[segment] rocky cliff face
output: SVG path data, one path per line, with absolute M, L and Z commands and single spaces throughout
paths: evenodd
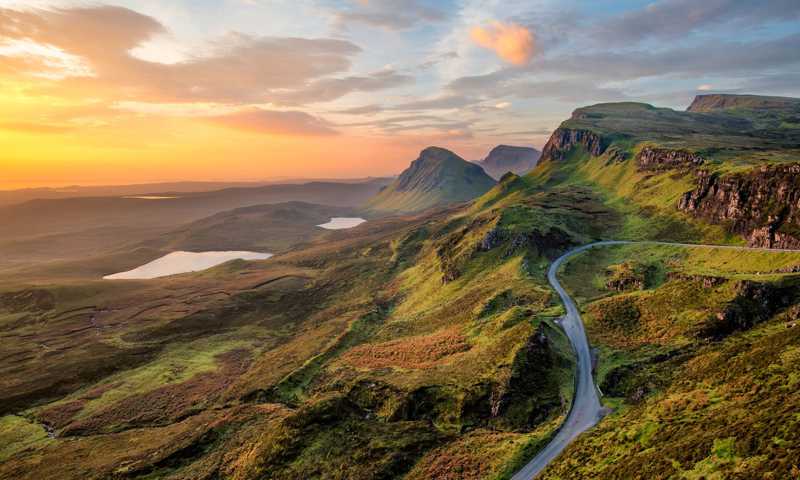
M 564 159 L 570 150 L 579 145 L 584 147 L 592 156 L 599 156 L 603 154 L 608 146 L 601 136 L 589 130 L 558 128 L 552 135 L 545 146 L 542 152 L 542 161 L 551 160 L 559 161 Z
M 764 322 L 781 310 L 792 304 L 796 291 L 791 287 L 782 287 L 769 283 L 762 283 L 746 280 L 738 283 L 736 290 L 737 296 L 720 311 L 713 315 L 704 323 L 700 325 L 698 333 L 701 337 L 712 338 L 718 340 L 734 332 L 748 329 L 759 323 Z
M 636 157 L 637 166 L 640 171 L 661 171 L 673 169 L 685 169 L 699 166 L 704 163 L 704 159 L 700 156 L 686 150 L 680 150 L 652 147 L 644 147 Z
M 678 206 L 680 210 L 712 223 L 729 225 L 729 230 L 747 237 L 749 246 L 771 248 L 800 248 L 800 175 L 800 164 L 764 166 L 747 172 L 722 176 L 703 170 L 699 171 L 696 189 L 683 195 Z

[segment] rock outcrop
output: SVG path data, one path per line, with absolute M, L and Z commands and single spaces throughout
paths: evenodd
M 696 274 L 692 275 L 679 272 L 669 272 L 667 275 L 667 279 L 671 281 L 677 280 L 684 281 L 696 282 L 702 285 L 703 288 L 707 289 L 719 286 L 726 282 L 728 279 L 724 277 L 705 275 L 700 275 Z
M 651 279 L 656 269 L 651 265 L 647 265 L 636 262 L 628 261 L 621 264 L 609 266 L 606 272 L 606 281 L 605 285 L 608 290 L 619 292 L 635 290 L 643 290 L 648 288 Z
M 651 171 L 655 172 L 676 169 L 684 169 L 697 167 L 702 165 L 705 161 L 701 156 L 686 150 L 679 150 L 646 146 L 642 149 L 636 157 L 637 167 L 640 171 Z
M 728 226 L 731 232 L 740 234 L 746 237 L 750 246 L 768 248 L 800 248 L 800 172 L 800 164 L 794 164 L 763 166 L 748 172 L 731 174 L 723 176 L 703 170 L 698 171 L 697 188 L 684 194 L 679 202 L 678 209 L 709 222 Z
M 748 329 L 759 323 L 763 322 L 791 304 L 793 300 L 794 293 L 792 287 L 783 287 L 768 283 L 762 283 L 746 280 L 739 282 L 736 288 L 736 297 L 726 305 L 724 309 L 711 317 L 706 323 L 701 326 L 699 333 L 701 337 L 710 338 L 718 340 L 734 332 Z
M 562 128 L 558 128 L 552 135 L 544 147 L 542 154 L 542 161 L 550 160 L 557 161 L 563 160 L 570 151 L 575 147 L 582 146 L 593 156 L 599 156 L 603 154 L 608 146 L 602 137 L 596 133 L 588 130 Z
M 508 257 L 528 249 L 535 251 L 539 255 L 550 258 L 554 258 L 574 244 L 573 240 L 568 233 L 556 227 L 552 227 L 545 231 L 534 230 L 523 232 L 512 232 L 497 226 L 491 230 L 482 238 L 477 247 L 477 251 L 488 251 L 502 246 L 506 246 L 503 256 Z

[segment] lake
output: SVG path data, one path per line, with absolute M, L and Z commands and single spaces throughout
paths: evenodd
M 328 223 L 317 225 L 318 226 L 325 229 L 334 230 L 347 229 L 355 227 L 367 221 L 363 218 L 351 217 L 333 217 Z
M 224 251 L 194 252 L 176 251 L 129 271 L 114 274 L 102 277 L 109 280 L 126 279 L 150 279 L 183 273 L 201 271 L 234 259 L 253 260 L 262 260 L 270 258 L 274 254 L 242 251 Z

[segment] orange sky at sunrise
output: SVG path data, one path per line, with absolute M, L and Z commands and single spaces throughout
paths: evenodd
M 397 175 L 430 144 L 450 149 L 468 160 L 480 160 L 497 144 L 542 147 L 554 129 L 578 107 L 601 102 L 635 101 L 683 109 L 698 92 L 797 94 L 797 24 L 783 12 L 784 1 L 774 11 L 749 2 L 677 2 L 694 12 L 689 20 L 668 1 L 601 2 L 540 0 L 6 0 L 0 2 L 0 188 L 182 181 L 266 181 L 279 178 L 346 178 Z M 751 15 L 759 19 L 751 29 L 726 30 Z M 778 21 L 784 27 L 768 31 L 756 27 L 763 21 Z
M 189 116 L 169 116 L 108 110 L 106 101 L 94 99 L 85 102 L 57 89 L 44 95 L 27 93 L 29 89 L 45 88 L 41 83 L 18 81 L 13 84 L 5 81 L 0 96 L 0 107 L 8 120 L 0 121 L 0 168 L 3 172 L 0 189 L 34 186 L 93 185 L 182 180 L 256 181 L 274 178 L 353 178 L 368 175 L 391 175 L 404 167 L 422 139 L 333 133 L 307 135 L 291 132 L 289 127 L 276 128 L 275 132 L 240 124 L 228 124 L 216 118 Z
M 347 178 L 396 175 L 425 147 L 432 144 L 447 146 L 469 159 L 481 159 L 497 142 L 488 128 L 479 136 L 469 128 L 486 109 L 505 110 L 511 103 L 489 100 L 485 106 L 470 100 L 469 112 L 462 111 L 463 97 L 431 87 L 433 58 L 457 55 L 411 52 L 388 65 L 383 51 L 370 52 L 358 37 L 376 29 L 396 42 L 407 42 L 405 28 L 368 26 L 358 32 L 343 26 L 339 10 L 323 11 L 315 3 L 299 2 L 293 31 L 261 26 L 256 30 L 234 14 L 268 16 L 288 9 L 259 6 L 256 2 L 229 2 L 219 32 L 209 33 L 201 26 L 216 15 L 210 2 L 181 3 L 187 19 L 177 23 L 162 2 L 115 2 L 109 5 L 67 1 L 30 3 L 0 0 L 0 149 L 1 189 L 42 186 L 117 184 L 183 180 L 260 181 L 276 178 Z M 466 25 L 459 36 L 466 47 L 502 66 L 504 53 L 492 54 L 493 46 L 474 43 Z M 523 65 L 533 52 L 531 34 L 513 57 L 513 64 Z M 440 23 L 439 13 L 422 9 L 418 14 Z M 353 4 L 358 8 L 385 8 L 377 4 Z M 195 30 L 184 27 L 196 21 Z

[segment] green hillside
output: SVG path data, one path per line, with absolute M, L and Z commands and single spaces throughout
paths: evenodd
M 437 147 L 429 147 L 422 151 L 417 159 L 396 180 L 368 202 L 367 209 L 380 212 L 409 212 L 420 211 L 433 207 L 469 201 L 488 191 L 496 182 L 483 171 L 480 166 L 466 161 L 449 150 Z
M 107 282 L 85 273 L 98 270 L 90 261 L 64 281 L 57 263 L 45 265 L 33 281 L 0 274 L 0 379 L 0 478 L 259 479 L 508 479 L 550 440 L 569 411 L 574 387 L 574 353 L 558 321 L 564 308 L 545 278 L 550 262 L 572 248 L 606 238 L 763 246 L 760 252 L 643 244 L 599 248 L 574 257 L 559 275 L 582 311 L 590 341 L 598 354 L 595 376 L 610 414 L 551 464 L 544 478 L 793 478 L 799 471 L 800 252 L 774 251 L 794 247 L 799 232 L 798 133 L 790 111 L 750 99 L 705 102 L 709 112 L 682 112 L 635 103 L 603 104 L 579 109 L 551 137 L 535 170 L 524 176 L 509 174 L 496 184 L 480 168 L 443 149 L 427 148 L 404 174 L 369 203 L 373 211 L 398 213 L 451 203 L 450 208 L 374 218 L 356 229 L 315 236 L 291 226 L 300 218 L 316 221 L 332 213 L 326 208 L 295 204 L 234 210 L 174 230 L 174 235 L 150 241 L 259 246 L 272 227 L 287 241 L 303 241 L 265 262 L 234 261 L 206 271 L 149 281 Z

